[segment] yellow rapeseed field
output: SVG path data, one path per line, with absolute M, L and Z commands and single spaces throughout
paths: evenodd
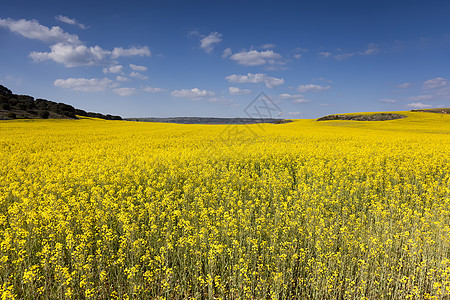
M 288 124 L 240 125 L 186 125 L 96 120 L 21 120 L 0 122 L 0 294 L 5 299 L 334 299 L 449 299 L 450 288 L 450 115 L 403 112 L 408 118 L 378 122 L 298 120 Z

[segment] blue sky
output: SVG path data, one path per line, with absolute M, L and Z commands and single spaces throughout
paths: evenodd
M 84 110 L 133 117 L 203 116 L 226 117 L 245 117 L 244 109 L 261 92 L 267 93 L 281 110 L 283 118 L 314 118 L 333 113 L 369 111 L 390 111 L 434 107 L 450 107 L 450 1 L 235 1 L 231 0 L 217 1 L 49 1 L 14 0 L 2 2 L 0 14 L 0 83 L 17 93 L 67 103 Z

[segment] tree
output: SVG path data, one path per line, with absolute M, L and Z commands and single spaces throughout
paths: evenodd
M 6 86 L 0 85 L 0 94 L 7 95 L 13 94 L 12 93 L 12 91 L 5 87 Z
M 48 119 L 49 115 L 49 112 L 45 110 L 41 110 L 40 112 L 39 110 L 39 117 L 43 119 Z

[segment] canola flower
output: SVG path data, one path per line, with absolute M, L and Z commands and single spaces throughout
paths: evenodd
M 377 122 L 299 120 L 288 124 L 240 125 L 184 125 L 95 120 L 22 120 L 0 121 L 0 299 L 266 299 L 442 299 L 450 295 L 450 115 L 403 112 L 409 118 Z

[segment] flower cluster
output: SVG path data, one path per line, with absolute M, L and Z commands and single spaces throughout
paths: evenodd
M 0 122 L 0 291 L 3 299 L 67 298 L 106 299 L 190 298 L 231 299 L 293 298 L 298 299 L 440 299 L 450 294 L 450 116 L 425 113 L 407 113 L 408 119 L 378 122 L 300 120 L 285 124 L 235 125 L 241 128 L 221 143 L 224 125 L 187 125 L 98 120 L 94 119 L 13 121 Z

